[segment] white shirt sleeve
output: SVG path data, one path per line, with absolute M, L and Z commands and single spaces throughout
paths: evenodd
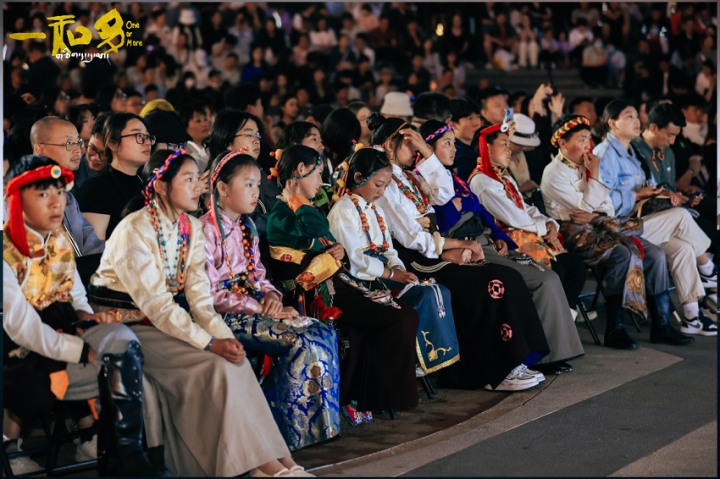
M 75 274 L 71 294 L 73 298 L 73 308 L 77 311 L 83 311 L 93 315 L 94 312 L 88 302 L 87 297 L 86 290 L 79 276 L 76 265 L 75 270 Z
M 84 344 L 83 340 L 79 337 L 57 332 L 47 324 L 43 323 L 38 313 L 27 301 L 9 264 L 4 260 L 3 265 L 3 328 L 13 342 L 43 356 L 60 361 L 75 363 L 79 362 Z M 71 293 L 75 294 L 74 286 Z
M 547 222 L 555 221 L 541 214 L 536 207 L 528 205 L 523 202 L 524 209 L 518 208 L 507 195 L 503 184 L 494 180 L 483 174 L 476 174 L 470 182 L 470 188 L 478 197 L 481 203 L 491 214 L 510 227 L 534 233 L 540 236 L 548 235 Z M 510 177 L 510 180 L 519 191 L 517 184 Z
M 593 179 L 586 183 L 585 188 L 580 188 L 580 183 L 586 181 L 581 177 L 575 180 L 568 176 L 563 175 L 553 163 L 546 168 L 541 183 L 541 189 L 543 196 L 566 210 L 558 215 L 556 219 L 570 221 L 569 212 L 580 210 L 591 212 L 604 212 L 614 216 L 614 210 L 609 201 L 610 190 L 600 181 Z
M 385 266 L 380 259 L 366 255 L 362 252 L 368 248 L 369 244 L 361 223 L 357 210 L 348 197 L 343 197 L 332 209 L 328 216 L 331 234 L 346 250 L 351 263 L 350 274 L 360 280 L 369 281 L 375 280 L 383 274 Z M 366 213 L 369 223 L 373 223 L 372 212 Z M 381 238 L 379 242 L 374 241 L 379 247 L 382 243 Z M 390 234 L 386 233 L 387 238 Z
M 422 176 L 415 176 L 418 181 L 423 192 L 428 198 L 430 204 L 443 205 L 452 200 L 455 194 L 453 180 L 451 174 L 439 160 L 434 153 L 430 158 L 420 162 L 416 167 Z
M 426 257 L 432 259 L 438 258 L 434 238 L 430 233 L 425 232 L 420 224 L 416 219 L 420 216 L 412 201 L 404 196 L 393 180 L 386 188 L 384 195 L 375 203 L 384 209 L 386 222 L 393 238 L 406 248 L 420 252 Z M 441 238 L 444 246 L 445 238 Z

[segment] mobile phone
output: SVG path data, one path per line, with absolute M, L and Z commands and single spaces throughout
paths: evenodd
M 506 108 L 505 111 L 505 118 L 504 122 L 506 123 L 514 118 L 514 109 L 512 108 Z
M 705 190 L 701 190 L 694 193 L 690 194 L 687 195 L 688 199 L 689 198 L 702 194 L 706 191 Z
M 83 331 L 98 325 L 99 324 L 96 320 L 92 319 L 86 319 L 88 320 L 83 320 L 77 321 L 72 323 L 72 327 L 79 328 Z

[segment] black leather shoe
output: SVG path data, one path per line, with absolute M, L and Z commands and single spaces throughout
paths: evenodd
M 604 342 L 605 345 L 616 349 L 627 350 L 633 350 L 638 348 L 638 344 L 630 337 L 624 327 L 605 333 Z
M 694 338 L 684 335 L 680 332 L 672 327 L 670 316 L 670 296 L 668 291 L 653 295 L 647 295 L 647 307 L 652 319 L 650 335 L 650 343 L 663 343 L 673 345 L 686 345 L 694 343 Z
M 623 321 L 623 316 L 624 310 L 622 306 L 622 298 L 620 295 L 606 296 L 606 329 L 604 337 L 604 344 L 609 347 L 624 350 L 631 350 L 639 348 L 637 343 L 630 337 L 625 329 Z

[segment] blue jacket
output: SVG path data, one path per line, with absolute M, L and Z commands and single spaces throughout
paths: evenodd
M 477 165 L 477 156 L 471 147 L 457 139 L 455 140 L 456 152 L 454 166 L 455 166 L 458 176 L 467 181 L 470 175 Z
M 80 211 L 77 201 L 71 193 L 67 193 L 67 204 L 64 213 L 63 223 L 73 238 L 83 256 L 100 253 L 104 252 L 105 243 L 96 236 L 93 226 L 87 221 Z
M 610 196 L 615 212 L 615 217 L 625 217 L 631 213 L 635 205 L 635 196 L 637 191 L 648 185 L 655 187 L 656 183 L 653 177 L 648 179 L 632 147 L 631 152 L 627 151 L 619 140 L 613 134 L 608 133 L 605 141 L 596 146 L 592 153 L 601 158 L 600 169 L 600 176 L 602 181 L 611 191 Z

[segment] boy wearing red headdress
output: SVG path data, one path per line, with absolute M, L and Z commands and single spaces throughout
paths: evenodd
M 56 399 L 68 401 L 88 400 L 95 415 L 94 401 L 101 393 L 98 381 L 101 361 L 107 365 L 106 375 L 126 389 L 127 395 L 142 387 L 128 385 L 141 379 L 141 355 L 137 339 L 127 326 L 119 324 L 104 324 L 112 321 L 108 313 L 94 313 L 88 304 L 85 290 L 78 276 L 72 245 L 66 231 L 61 228 L 66 201 L 66 192 L 72 188 L 74 174 L 46 157 L 34 156 L 24 160 L 14 177 L 7 184 L 8 220 L 4 228 L 3 246 L 4 332 L 3 344 L 4 362 L 3 372 L 5 420 L 3 426 L 6 450 L 10 452 L 21 449 L 20 428 L 22 422 L 50 412 Z M 127 399 L 121 405 L 116 384 L 109 387 L 108 396 L 101 403 L 112 417 L 116 407 L 125 424 L 115 430 L 110 418 L 103 423 L 114 437 L 108 439 L 107 448 L 111 463 L 119 468 L 113 472 L 124 474 L 139 472 L 152 475 L 164 474 L 167 469 L 151 466 L 144 457 L 141 446 L 142 411 L 139 397 Z M 42 468 L 26 456 L 10 459 L 14 474 L 21 474 Z

